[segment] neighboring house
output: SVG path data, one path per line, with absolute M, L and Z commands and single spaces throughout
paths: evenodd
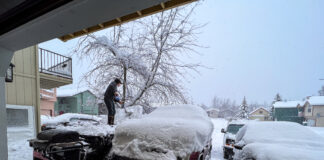
M 218 118 L 219 112 L 219 110 L 214 108 L 210 108 L 212 109 L 207 109 L 206 111 L 209 117 L 214 118 Z
M 300 106 L 304 104 L 304 102 L 300 101 L 278 101 L 273 104 L 274 110 L 274 117 L 273 117 L 275 121 L 287 121 L 296 122 L 302 124 L 304 120 L 304 119 L 301 115 L 300 117 L 299 110 Z
M 57 92 L 57 100 L 55 104 L 55 115 L 58 115 L 64 113 L 80 113 L 87 114 L 98 115 L 98 108 L 97 99 L 95 95 L 90 91 L 86 89 L 80 90 L 79 91 L 75 90 L 62 89 L 58 89 Z
M 33 129 L 33 131 L 40 131 L 40 114 L 48 111 L 46 111 L 41 109 L 42 102 L 41 101 L 42 97 L 41 93 L 40 88 L 49 89 L 53 88 L 58 87 L 72 83 L 72 70 L 68 73 L 62 76 L 60 70 L 51 70 L 50 68 L 66 62 L 60 60 L 68 60 L 69 63 L 72 64 L 72 59 L 67 57 L 64 59 L 62 55 L 38 48 L 38 46 L 32 46 L 15 52 L 11 62 L 16 66 L 13 69 L 13 81 L 6 83 L 7 122 L 9 127 L 12 126 L 27 126 Z
M 308 126 L 324 127 L 324 96 L 312 96 L 307 98 L 305 103 L 302 107 L 301 105 L 302 111 L 301 115 L 305 117 L 305 121 L 306 121 Z
M 57 99 L 56 98 L 56 88 L 52 88 L 54 89 L 41 89 L 40 92 L 40 99 L 41 97 L 40 105 L 41 115 L 55 116 L 54 115 L 54 103 L 55 103 Z
M 260 107 L 249 113 L 249 119 L 253 120 L 257 120 L 264 121 L 270 120 L 270 114 L 268 110 L 262 107 Z

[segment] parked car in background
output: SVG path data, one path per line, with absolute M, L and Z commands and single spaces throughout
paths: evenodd
M 101 120 L 101 118 L 93 115 L 82 114 L 72 113 L 66 113 L 55 117 L 43 116 L 42 114 L 41 119 L 41 125 L 42 123 L 41 129 L 42 131 L 52 129 L 54 129 L 58 127 L 64 126 L 83 125 L 89 123 L 93 125 L 99 125 Z
M 213 130 L 213 124 L 205 111 L 200 107 L 192 105 L 177 105 L 175 106 L 167 106 L 159 107 L 151 113 L 141 118 L 124 121 L 116 127 L 112 148 L 110 155 L 110 159 L 140 160 L 145 159 L 163 160 L 167 159 L 199 160 L 210 159 L 211 145 L 211 138 Z
M 224 132 L 223 145 L 223 155 L 225 159 L 233 159 L 234 154 L 233 147 L 234 149 L 235 139 L 236 133 L 238 132 L 240 128 L 242 128 L 247 121 L 241 120 L 236 120 L 229 122 L 225 130 L 224 127 L 221 131 L 223 134 Z
M 236 136 L 235 147 L 234 153 L 235 151 L 234 159 L 241 160 L 249 159 L 258 160 L 294 160 L 298 159 L 307 160 L 316 160 L 323 159 L 324 155 L 324 137 L 317 134 L 308 128 L 297 123 L 293 122 L 280 122 L 276 121 L 274 122 L 250 122 L 244 125 L 239 131 Z

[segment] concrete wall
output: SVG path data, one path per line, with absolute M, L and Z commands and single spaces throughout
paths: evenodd
M 13 55 L 13 51 L 8 50 L 0 46 L 0 143 L 0 159 L 3 160 L 7 160 L 8 158 L 7 136 L 7 124 L 6 105 L 5 78 L 5 73 L 8 67 Z

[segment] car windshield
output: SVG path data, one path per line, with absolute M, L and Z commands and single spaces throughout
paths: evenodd
M 230 124 L 227 129 L 227 132 L 234 134 L 236 134 L 239 130 L 239 129 L 245 125 L 242 124 Z

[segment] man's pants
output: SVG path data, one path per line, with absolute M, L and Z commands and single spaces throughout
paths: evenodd
M 115 109 L 115 105 L 112 99 L 105 99 L 107 98 L 104 99 L 108 112 L 108 119 L 107 123 L 110 125 L 114 125 L 114 117 L 116 112 Z

